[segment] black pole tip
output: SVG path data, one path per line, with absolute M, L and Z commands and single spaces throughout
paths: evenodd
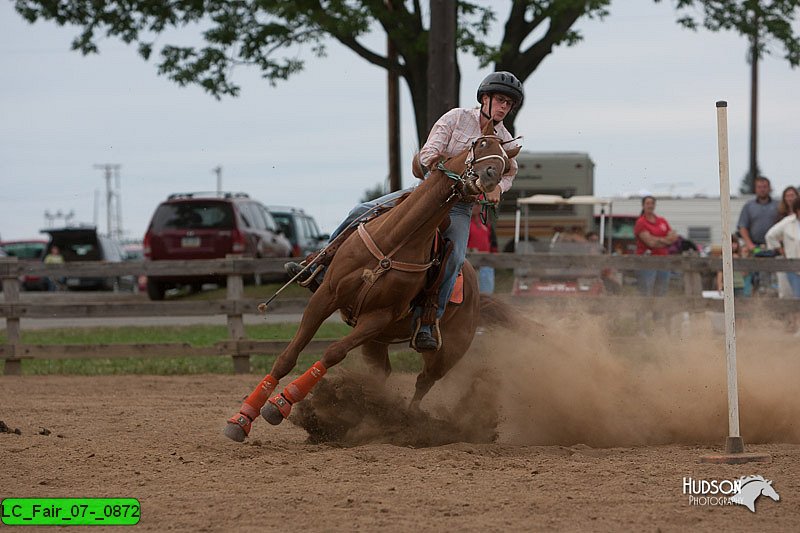
M 716 102 L 716 107 L 718 108 L 723 107 L 727 107 L 727 102 L 722 100 Z

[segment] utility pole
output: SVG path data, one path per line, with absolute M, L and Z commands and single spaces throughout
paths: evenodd
M 759 171 L 757 159 L 757 131 L 758 113 L 757 109 L 758 105 L 758 72 L 759 50 L 759 25 L 758 12 L 754 12 L 754 32 L 752 37 L 751 60 L 751 97 L 750 152 L 749 177 L 751 193 L 755 193 L 755 178 L 759 175 Z
M 118 164 L 95 164 L 94 168 L 104 171 L 104 175 L 106 183 L 106 203 L 107 235 L 110 237 L 121 238 L 122 231 L 120 202 L 119 181 L 119 170 L 122 166 Z M 116 190 L 112 187 L 111 178 L 116 175 L 115 185 L 116 183 Z M 116 229 L 114 222 L 116 217 Z
M 428 67 L 427 71 L 429 84 L 427 102 L 428 129 L 430 129 L 439 117 L 457 105 L 458 101 L 458 78 L 455 41 L 456 31 L 456 0 L 430 0 L 430 30 L 428 34 Z
M 390 69 L 387 72 L 388 129 L 389 171 L 389 191 L 393 192 L 401 189 L 400 151 L 399 92 L 399 78 L 398 73 Z M 390 64 L 396 64 L 398 56 L 395 46 L 390 35 L 387 34 L 387 58 Z M 388 11 L 393 11 L 392 0 L 385 0 Z
M 216 174 L 216 191 L 219 196 L 222 192 L 222 167 L 219 165 L 212 169 L 212 172 Z

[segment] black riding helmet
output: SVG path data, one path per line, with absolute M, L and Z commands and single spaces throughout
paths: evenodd
M 500 71 L 489 74 L 481 83 L 477 91 L 477 99 L 480 104 L 483 94 L 490 94 L 499 93 L 507 96 L 513 99 L 515 103 L 513 107 L 518 108 L 522 105 L 524 98 L 524 92 L 523 85 L 514 74 L 506 71 Z

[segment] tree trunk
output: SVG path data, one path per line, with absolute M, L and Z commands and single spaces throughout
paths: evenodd
M 426 129 L 429 130 L 442 115 L 457 105 L 457 95 L 458 91 L 455 84 L 457 79 L 455 38 L 456 32 L 456 0 L 431 0 L 430 6 L 431 14 L 431 25 L 428 38 L 428 92 L 427 100 L 428 104 Z

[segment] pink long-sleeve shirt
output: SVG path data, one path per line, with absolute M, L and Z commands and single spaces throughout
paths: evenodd
M 434 125 L 425 144 L 420 151 L 419 160 L 425 167 L 430 168 L 437 163 L 439 159 L 452 157 L 469 148 L 472 142 L 482 135 L 480 124 L 480 109 L 454 108 L 443 115 Z M 517 173 L 518 167 L 516 160 L 511 158 L 509 168 L 501 178 L 499 185 L 502 192 L 509 190 Z M 513 139 L 511 135 L 502 123 L 495 125 L 495 134 L 505 141 Z M 506 145 L 506 149 L 510 149 L 518 144 L 512 142 Z

